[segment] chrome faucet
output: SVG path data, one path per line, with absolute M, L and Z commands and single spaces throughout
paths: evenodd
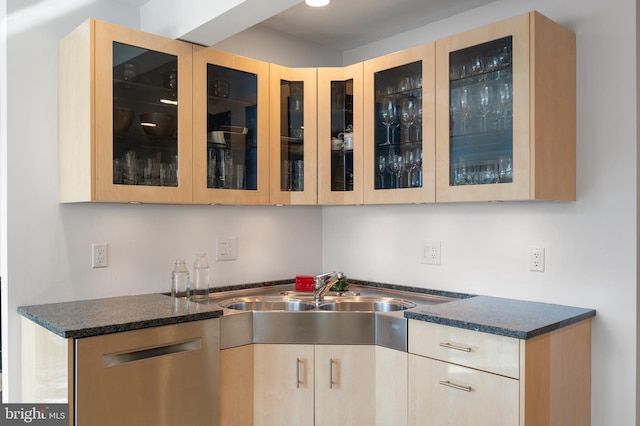
M 322 302 L 326 294 L 333 285 L 337 282 L 346 276 L 341 272 L 337 272 L 333 271 L 315 276 L 314 279 L 314 301 L 318 302 Z

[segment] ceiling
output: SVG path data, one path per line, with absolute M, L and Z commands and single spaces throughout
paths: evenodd
M 200 35 L 199 43 L 206 44 L 206 31 L 210 31 L 211 40 L 216 40 L 215 32 L 220 30 L 220 26 L 235 25 L 241 29 L 253 25 L 282 33 L 287 36 L 311 42 L 328 49 L 346 51 L 408 31 L 491 2 L 496 0 L 332 0 L 328 6 L 319 8 L 307 6 L 302 0 L 287 3 L 296 5 L 278 13 L 274 11 L 270 15 L 268 7 L 263 7 L 262 0 L 242 0 L 237 8 L 237 13 L 220 16 L 218 20 L 212 15 L 210 25 L 201 27 L 205 33 Z M 154 0 L 109 0 L 137 7 Z M 246 15 L 254 15 L 252 23 L 245 19 Z M 281 5 L 287 2 L 280 0 Z
M 301 3 L 262 22 L 257 25 L 281 32 L 289 36 L 313 42 L 325 47 L 344 51 L 368 44 L 427 24 L 491 2 L 496 0 L 332 0 L 328 6 L 320 8 L 311 7 Z

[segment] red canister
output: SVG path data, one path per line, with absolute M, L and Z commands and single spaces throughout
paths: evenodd
M 295 277 L 295 291 L 314 291 L 314 276 L 304 275 L 299 275 Z

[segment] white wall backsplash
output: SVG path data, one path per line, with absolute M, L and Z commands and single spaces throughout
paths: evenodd
M 459 15 L 343 54 L 344 65 L 426 42 L 535 9 L 577 32 L 578 160 L 578 201 L 574 203 L 554 202 L 458 203 L 438 205 L 311 207 L 152 206 L 144 205 L 58 205 L 57 200 L 57 115 L 56 46 L 59 38 L 90 16 L 136 28 L 137 12 L 116 2 L 95 2 L 9 38 L 8 185 L 8 267 L 3 272 L 3 290 L 8 290 L 8 351 L 3 364 L 11 387 L 3 393 L 12 402 L 20 401 L 20 322 L 15 310 L 20 305 L 168 290 L 168 277 L 174 258 L 183 257 L 191 266 L 195 252 L 205 250 L 213 259 L 215 236 L 238 236 L 237 262 L 214 262 L 214 285 L 260 281 L 337 268 L 354 278 L 595 308 L 598 312 L 593 326 L 592 425 L 636 425 L 637 321 L 636 258 L 637 254 L 636 7 L 634 0 L 501 0 Z M 317 66 L 320 58 L 339 66 L 333 52 L 321 52 L 318 58 L 291 41 L 284 50 L 274 34 L 267 43 L 250 45 L 249 33 L 221 43 L 218 48 L 251 57 L 251 48 L 260 45 L 261 59 L 293 66 Z M 419 263 L 420 239 L 441 241 L 442 263 L 439 267 Z M 90 243 L 109 242 L 109 268 L 90 269 Z M 543 273 L 528 271 L 528 247 L 539 246 L 546 248 L 546 267 Z

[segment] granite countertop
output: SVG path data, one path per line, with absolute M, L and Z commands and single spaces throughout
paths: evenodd
M 159 294 L 145 294 L 139 295 L 118 297 L 18 307 L 18 313 L 42 326 L 52 332 L 64 338 L 80 338 L 185 322 L 222 317 L 222 311 L 218 308 L 204 304 L 189 302 L 184 299 L 178 299 Z
M 17 312 L 63 338 L 79 338 L 185 322 L 221 317 L 224 311 L 216 304 L 188 302 L 184 299 L 177 299 L 161 294 L 137 295 L 19 307 Z M 446 292 L 445 296 L 456 298 L 451 302 L 429 305 L 421 305 L 403 313 L 405 318 L 429 322 L 522 339 L 528 339 L 595 316 L 596 310 L 576 307 L 487 296 L 479 296 Z M 437 295 L 443 293 L 432 290 L 353 280 L 355 284 Z M 249 288 L 266 289 L 283 283 L 279 282 L 234 286 L 221 289 L 227 291 Z
M 561 305 L 485 296 L 476 296 L 446 303 L 419 307 L 411 311 L 405 312 L 405 318 L 418 320 L 522 339 L 529 339 L 595 316 L 596 310 Z

